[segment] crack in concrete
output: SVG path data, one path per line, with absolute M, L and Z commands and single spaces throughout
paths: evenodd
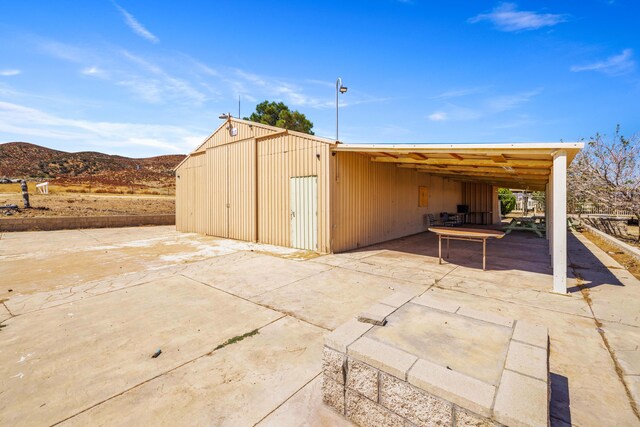
M 303 389 L 316 379 L 321 375 L 322 375 L 322 369 L 320 372 L 299 388 L 292 394 L 281 403 L 274 408 L 273 410 L 268 413 L 257 422 L 253 425 L 254 427 L 258 425 L 285 404 L 295 396 Z
M 253 304 L 290 317 L 315 327 L 317 327 L 329 332 L 333 330 L 332 329 L 319 325 L 297 316 L 293 312 L 284 311 L 268 305 L 260 303 L 238 295 L 217 287 L 204 282 L 202 282 L 184 275 L 180 274 L 181 276 L 200 284 L 240 299 Z
M 598 319 L 593 310 L 592 303 L 588 288 L 583 285 L 584 278 L 577 273 L 575 269 L 572 269 L 577 281 L 576 283 L 584 299 L 588 305 L 592 315 L 597 331 L 601 338 L 606 349 L 609 354 L 614 366 L 615 371 L 619 379 L 622 384 L 634 415 L 640 420 L 640 411 L 628 385 L 624 378 L 625 374 L 617 358 L 615 351 L 611 346 L 605 334 L 605 330 L 601 328 L 605 325 Z
M 52 424 L 51 427 L 56 426 L 70 419 L 90 410 L 111 400 L 127 393 L 143 385 L 183 367 L 204 357 L 209 357 L 217 351 L 223 350 L 222 349 L 218 350 L 213 349 L 190 360 L 184 362 L 172 368 L 143 381 L 109 397 L 67 417 Z M 287 316 L 283 315 L 253 330 L 259 331 L 280 320 Z
M 4 300 L 3 299 L 2 303 L 5 308 L 9 314 L 11 316 L 8 318 L 12 318 L 16 316 L 11 312 L 11 311 L 7 305 L 6 305 Z M 6 320 L 8 319 L 3 319 Z

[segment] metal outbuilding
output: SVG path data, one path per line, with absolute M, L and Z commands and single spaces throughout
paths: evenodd
M 176 227 L 181 231 L 304 249 L 325 253 L 344 251 L 424 231 L 427 215 L 456 211 L 458 205 L 466 205 L 468 223 L 485 225 L 500 222 L 497 187 L 515 187 L 547 191 L 548 212 L 554 213 L 548 219 L 548 233 L 554 268 L 554 290 L 566 293 L 566 167 L 582 147 L 582 143 L 537 143 L 369 145 L 340 143 L 332 140 L 230 117 L 176 168 Z

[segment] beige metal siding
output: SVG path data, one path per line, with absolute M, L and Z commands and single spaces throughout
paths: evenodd
M 230 238 L 248 241 L 256 241 L 256 163 L 255 140 L 249 139 L 228 145 L 228 180 L 229 230 L 228 237 Z
M 232 137 L 226 126 L 222 128 L 209 137 L 199 150 L 205 150 L 217 146 L 230 143 L 267 135 L 277 132 L 276 130 L 269 129 L 240 122 L 233 122 L 232 126 L 234 126 L 237 130 L 237 135 Z
M 189 177 L 183 182 L 178 182 L 177 209 L 180 230 L 201 232 L 211 235 L 263 242 L 276 245 L 291 246 L 291 221 L 290 178 L 317 176 L 317 196 L 310 200 L 302 200 L 302 208 L 317 209 L 317 224 L 312 231 L 317 235 L 317 251 L 330 253 L 330 183 L 329 166 L 331 161 L 330 144 L 326 141 L 295 133 L 289 135 L 283 130 L 262 127 L 240 122 L 232 122 L 238 129 L 238 135 L 232 138 L 226 128 L 222 127 L 210 137 L 178 167 L 177 172 Z M 197 157 L 199 167 L 198 172 L 191 170 Z M 199 184 L 196 197 L 194 188 L 196 180 Z
M 228 203 L 228 145 L 212 148 L 206 150 L 206 162 L 205 166 L 206 172 L 206 208 L 197 214 L 204 216 L 207 224 L 206 234 L 223 237 L 228 236 L 229 222 L 227 203 Z
M 258 238 L 260 242 L 283 246 L 291 246 L 291 216 L 290 193 L 290 177 L 318 176 L 317 204 L 318 220 L 317 224 L 318 252 L 330 252 L 329 197 L 329 145 L 312 139 L 294 135 L 281 135 L 258 139 Z M 309 205 L 315 201 L 308 201 Z
M 203 233 L 205 230 L 205 225 L 199 213 L 204 210 L 205 205 L 206 191 L 204 172 L 204 156 L 191 156 L 176 172 L 176 230 L 186 232 L 198 232 Z
M 418 172 L 414 169 L 400 168 L 393 164 L 371 162 L 368 156 L 356 153 L 340 152 L 336 155 L 332 180 L 333 190 L 333 234 L 332 251 L 338 252 L 368 245 L 424 231 L 423 215 L 429 213 L 437 214 L 442 211 L 454 212 L 461 197 L 460 183 Z M 426 186 L 429 190 L 429 206 L 419 207 L 419 186 Z

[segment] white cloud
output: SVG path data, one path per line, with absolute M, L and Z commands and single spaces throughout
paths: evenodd
M 91 67 L 86 67 L 81 70 L 81 73 L 84 75 L 94 77 L 107 79 L 109 77 L 105 70 L 104 70 L 97 66 L 89 66 Z
M 474 94 L 480 93 L 486 90 L 486 87 L 474 87 L 470 88 L 457 89 L 446 91 L 437 95 L 433 96 L 432 99 L 444 99 L 462 97 Z
M 432 121 L 443 121 L 447 120 L 447 113 L 440 111 L 436 111 L 428 116 L 428 119 Z
M 6 69 L 4 70 L 0 70 L 0 76 L 15 76 L 21 74 L 21 70 L 15 69 Z
M 114 3 L 115 7 L 121 12 L 125 20 L 126 25 L 130 27 L 134 32 L 143 38 L 153 43 L 158 43 L 159 41 L 158 37 L 153 34 L 148 30 L 131 14 L 119 5 Z
M 165 71 L 163 68 L 125 50 L 121 52 L 127 59 L 141 68 L 148 75 L 126 75 L 118 79 L 118 85 L 130 88 L 137 95 L 148 102 L 155 103 L 161 103 L 171 99 L 184 99 L 201 106 L 207 100 L 207 96 L 196 88 L 188 81 L 174 76 Z
M 92 55 L 85 50 L 77 47 L 51 40 L 45 40 L 38 43 L 39 50 L 40 49 L 48 54 L 57 58 L 76 63 L 82 63 L 87 61 Z
M 504 95 L 498 95 L 479 100 L 475 100 L 472 107 L 451 103 L 447 103 L 427 117 L 432 121 L 468 121 L 475 120 L 505 112 L 517 109 L 528 102 L 534 97 L 541 93 L 542 89 L 537 89 L 529 91 Z
M 148 124 L 94 121 L 64 118 L 38 109 L 12 103 L 0 101 L 0 132 L 13 135 L 23 140 L 28 140 L 34 137 L 41 138 L 63 140 L 67 144 L 81 144 L 82 149 L 86 149 L 86 145 L 91 145 L 104 151 L 111 152 L 115 150 L 126 155 L 141 147 L 153 149 L 145 151 L 150 155 L 155 155 L 167 153 L 185 153 L 190 151 L 207 136 L 201 135 L 182 127 L 163 124 Z
M 567 21 L 566 15 L 556 14 L 542 13 L 531 11 L 518 11 L 515 3 L 502 3 L 497 6 L 489 13 L 480 14 L 467 20 L 470 23 L 476 23 L 484 21 L 488 21 L 494 24 L 496 28 L 502 31 L 512 32 L 529 30 L 533 30 L 545 27 L 550 27 Z
M 635 70 L 636 63 L 633 59 L 633 53 L 632 49 L 624 49 L 620 54 L 611 56 L 605 60 L 585 65 L 576 65 L 571 67 L 570 70 L 574 72 L 591 71 L 598 71 L 612 76 L 625 74 Z

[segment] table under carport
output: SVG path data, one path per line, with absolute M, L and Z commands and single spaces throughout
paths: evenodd
M 518 188 L 533 191 L 545 191 L 547 195 L 546 199 L 545 220 L 553 271 L 553 291 L 562 294 L 567 293 L 567 254 L 566 175 L 568 166 L 584 144 L 576 142 L 564 143 L 492 143 L 456 144 L 339 144 L 331 149 L 336 152 L 355 152 L 368 156 L 371 162 L 391 163 L 400 168 L 411 168 L 423 173 L 468 183 L 479 183 L 491 185 L 495 187 Z

